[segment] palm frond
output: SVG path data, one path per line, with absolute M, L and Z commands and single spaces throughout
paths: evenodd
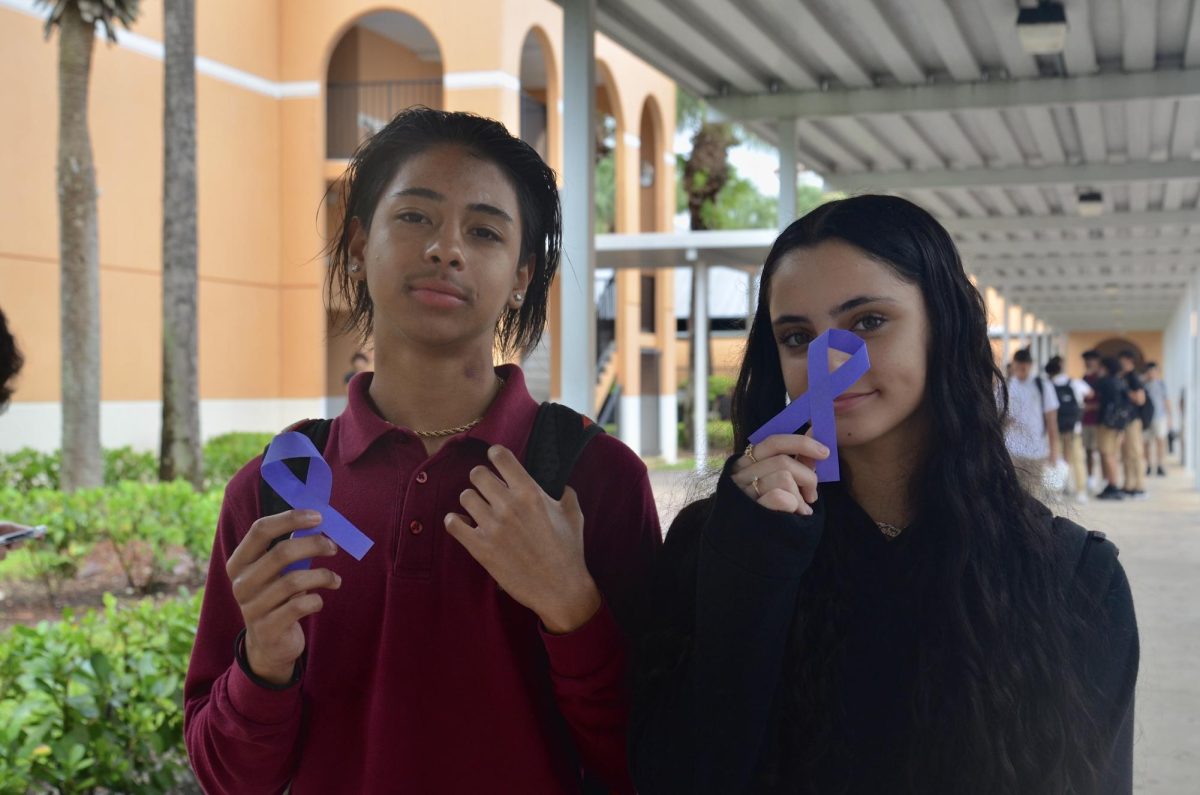
M 98 25 L 103 26 L 106 36 L 110 42 L 116 42 L 116 23 L 122 23 L 128 30 L 137 18 L 140 8 L 140 0 L 35 0 L 36 4 L 49 8 L 45 28 L 45 32 L 48 38 L 54 27 L 60 25 L 64 12 L 73 5 L 77 8 L 84 22 L 94 27 Z

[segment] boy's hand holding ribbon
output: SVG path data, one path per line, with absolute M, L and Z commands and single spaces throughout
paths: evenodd
M 331 469 L 309 439 L 302 434 L 291 431 L 275 437 L 262 461 L 262 477 L 294 510 L 257 519 L 225 565 L 234 596 L 242 612 L 245 628 L 244 658 L 253 674 L 273 685 L 286 685 L 293 680 L 297 660 L 304 653 L 305 639 L 299 620 L 323 609 L 323 598 L 315 590 L 340 588 L 341 578 L 327 568 L 311 568 L 311 558 L 334 556 L 340 547 L 359 561 L 374 543 L 329 505 L 332 483 Z M 287 459 L 308 458 L 308 475 L 303 482 L 284 464 Z

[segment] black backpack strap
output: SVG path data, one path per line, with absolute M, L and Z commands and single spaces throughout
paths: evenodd
M 286 429 L 285 432 L 292 431 L 298 432 L 308 437 L 319 451 L 323 453 L 328 440 L 332 423 L 332 419 L 321 419 L 317 420 L 304 420 Z M 291 508 L 260 475 L 260 516 L 269 516 L 284 512 Z M 299 479 L 304 480 L 307 475 L 309 460 L 305 459 L 289 459 L 284 462 Z
M 554 499 L 561 499 L 568 480 L 579 457 L 592 438 L 604 430 L 586 417 L 564 405 L 544 401 L 540 406 L 528 441 L 524 463 L 528 472 L 545 492 Z

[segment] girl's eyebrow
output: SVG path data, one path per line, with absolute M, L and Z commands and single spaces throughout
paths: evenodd
M 864 305 L 874 303 L 888 303 L 893 304 L 897 303 L 895 299 L 881 296 L 871 296 L 863 295 L 852 298 L 833 308 L 829 312 L 830 318 L 836 318 Z M 807 323 L 811 322 L 807 316 L 799 315 L 782 315 L 773 321 L 773 325 L 782 325 L 796 323 Z

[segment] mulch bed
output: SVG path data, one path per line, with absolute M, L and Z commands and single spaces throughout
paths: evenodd
M 203 570 L 197 576 L 186 562 L 181 564 L 161 583 L 157 583 L 145 592 L 131 588 L 114 550 L 107 542 L 96 545 L 81 566 L 75 578 L 63 584 L 52 605 L 44 584 L 33 581 L 0 580 L 0 635 L 16 623 L 32 626 L 43 620 L 58 620 L 67 606 L 79 615 L 89 608 L 102 609 L 104 593 L 111 593 L 121 602 L 135 602 L 147 598 L 163 601 L 174 598 L 182 585 L 194 591 L 203 586 Z M 144 560 L 133 570 L 139 582 L 146 569 Z

